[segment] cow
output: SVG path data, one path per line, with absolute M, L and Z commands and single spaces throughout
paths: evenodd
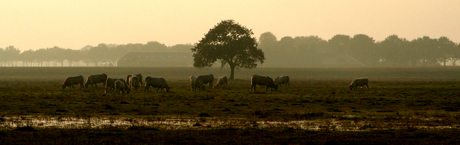
M 276 84 L 275 83 L 272 78 L 268 77 L 269 76 L 252 75 L 251 80 L 251 91 L 253 88 L 255 92 L 256 91 L 256 87 L 257 85 L 264 86 L 266 87 L 266 91 L 267 91 L 269 87 L 270 88 L 276 90 L 278 89 L 278 85 Z
M 140 84 L 143 85 L 143 76 L 139 73 L 135 74 L 132 74 L 132 75 L 137 77 L 138 79 Z
M 289 76 L 279 76 L 275 78 L 275 83 L 278 85 L 286 84 L 284 85 L 287 87 L 289 86 L 290 88 L 290 81 Z
M 103 88 L 106 85 L 107 75 L 104 73 L 101 74 L 94 75 L 90 75 L 87 79 L 85 86 L 85 88 L 88 88 L 88 84 L 89 85 L 93 86 L 93 83 L 97 89 L 97 83 L 103 83 Z
M 205 84 L 209 84 L 209 88 L 212 88 L 214 79 L 214 76 L 211 74 L 207 75 L 201 75 L 197 77 L 196 77 L 195 81 L 199 80 L 200 81 L 201 81 L 203 85 Z
M 115 90 L 116 90 L 120 91 L 120 95 L 121 93 L 122 95 L 126 93 L 127 94 L 129 94 L 131 90 L 131 89 L 127 84 L 125 80 L 121 79 L 117 79 L 116 81 L 115 79 L 114 86 Z
M 149 76 L 145 78 L 145 86 L 144 93 L 145 91 L 149 92 L 149 90 L 150 86 L 154 88 L 157 88 L 157 93 L 159 89 L 161 92 L 164 89 L 167 91 L 165 92 L 169 92 L 170 88 L 166 82 L 167 81 L 163 78 L 154 78 Z
M 189 77 L 190 79 L 191 87 L 192 91 L 196 91 L 197 89 L 200 90 L 204 90 L 205 88 L 205 87 L 202 81 L 200 80 L 195 79 L 198 78 L 193 75 Z
M 219 77 L 214 87 L 215 88 L 219 86 L 225 86 L 223 85 L 227 86 L 227 77 L 226 76 L 223 76 Z
M 128 75 L 126 81 L 126 82 L 130 88 L 133 88 L 137 90 L 141 85 L 140 80 L 140 78 L 134 74 L 132 75 Z
M 193 75 L 189 77 L 191 89 L 193 91 L 195 91 L 195 81 L 196 77 Z
M 84 77 L 82 75 L 78 75 L 78 76 L 69 77 L 66 79 L 65 80 L 62 85 L 62 89 L 65 89 L 67 87 L 74 89 L 73 85 L 78 84 L 80 84 L 80 89 L 83 88 L 84 81 Z
M 108 92 L 106 91 L 110 92 L 114 91 L 112 90 L 115 89 L 115 81 L 120 79 L 111 78 L 107 78 L 106 83 L 106 88 L 105 92 Z
M 362 87 L 366 86 L 367 90 L 369 90 L 368 81 L 368 79 L 366 78 L 357 78 L 359 79 L 355 79 L 350 83 L 349 87 L 351 92 L 354 88 L 356 91 L 358 87 Z

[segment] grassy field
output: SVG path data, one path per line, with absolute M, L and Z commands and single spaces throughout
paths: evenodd
M 142 137 L 148 135 L 156 135 L 164 137 L 160 143 L 170 144 L 176 137 L 185 139 L 182 143 L 189 143 L 220 136 L 214 134 L 223 134 L 222 137 L 248 136 L 258 137 L 261 142 L 248 139 L 244 141 L 219 140 L 223 143 L 280 143 L 274 139 L 289 139 L 290 135 L 294 144 L 308 138 L 315 143 L 323 144 L 329 141 L 342 141 L 348 138 L 362 138 L 349 141 L 371 141 L 366 137 L 371 136 L 382 139 L 393 136 L 408 140 L 424 138 L 429 142 L 438 143 L 453 143 L 440 141 L 447 138 L 451 141 L 458 141 L 460 116 L 460 68 L 452 67 L 437 67 L 429 68 L 422 67 L 418 68 L 273 68 L 241 69 L 236 71 L 235 80 L 231 80 L 228 87 L 195 92 L 190 90 L 188 76 L 214 73 L 215 78 L 223 75 L 229 76 L 229 70 L 217 68 L 204 69 L 186 68 L 0 68 L 0 114 L 5 118 L 11 116 L 26 116 L 47 117 L 64 116 L 83 117 L 87 116 L 132 117 L 151 117 L 159 119 L 180 118 L 200 118 L 204 123 L 205 117 L 223 120 L 231 118 L 240 118 L 252 121 L 284 121 L 333 119 L 340 120 L 350 120 L 354 122 L 364 122 L 363 128 L 374 128 L 378 130 L 364 133 L 355 132 L 350 134 L 335 130 L 333 125 L 319 131 L 304 131 L 290 128 L 272 129 L 235 129 L 221 128 L 204 131 L 195 131 L 191 130 L 180 133 L 173 130 L 167 131 L 155 129 L 150 129 L 142 135 L 130 130 L 112 133 L 107 136 L 136 136 L 149 142 L 154 140 Z M 139 73 L 145 76 L 164 77 L 171 88 L 170 93 L 150 91 L 136 90 L 124 95 L 109 93 L 105 94 L 100 84 L 99 88 L 75 89 L 62 89 L 60 85 L 66 77 L 78 75 L 88 76 L 105 72 L 110 78 L 125 78 L 128 74 Z M 279 91 L 267 91 L 259 86 L 257 91 L 249 91 L 250 79 L 251 74 L 267 75 L 273 78 L 280 75 L 289 75 L 291 79 L 291 87 L 281 86 Z M 348 91 L 348 85 L 353 78 L 368 77 L 370 90 Z M 94 130 L 59 130 L 41 129 L 39 134 L 62 132 L 72 133 L 83 132 L 79 137 L 86 138 L 95 132 Z M 15 130 L 5 130 L 0 133 L 0 140 L 5 140 L 7 136 L 26 136 L 27 133 Z M 400 124 L 403 131 L 385 130 L 386 124 Z M 448 129 L 421 129 L 414 126 L 448 126 Z M 108 129 L 101 129 L 98 134 L 103 134 Z M 389 139 L 387 143 L 393 143 L 399 140 Z M 129 141 L 121 141 L 118 143 L 129 143 Z M 200 135 L 193 136 L 193 131 Z M 346 138 L 338 138 L 333 136 L 341 136 Z

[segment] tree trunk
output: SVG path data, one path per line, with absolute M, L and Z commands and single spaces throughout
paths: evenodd
M 234 73 L 235 65 L 230 65 L 231 70 L 231 74 L 229 79 L 232 80 L 234 79 Z

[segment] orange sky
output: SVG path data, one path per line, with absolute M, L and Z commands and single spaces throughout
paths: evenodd
M 101 43 L 113 44 L 144 43 L 151 41 L 157 41 L 169 46 L 177 44 L 196 43 L 202 38 L 207 31 L 222 20 L 232 19 L 254 31 L 256 39 L 263 33 L 268 31 L 273 33 L 279 39 L 285 36 L 306 36 L 315 35 L 326 40 L 337 34 L 343 34 L 352 36 L 356 34 L 365 34 L 373 38 L 377 41 L 382 41 L 388 36 L 394 34 L 410 40 L 424 36 L 435 38 L 446 36 L 456 43 L 460 43 L 460 1 L 456 0 L 282 0 L 263 0 L 257 1 L 233 0 L 229 1 L 211 0 L 190 1 L 186 0 L 174 0 L 170 1 L 160 0 L 61 0 L 2 0 L 0 4 L 0 49 L 12 45 L 23 51 L 57 46 L 65 48 L 79 49 L 87 45 L 95 46 Z

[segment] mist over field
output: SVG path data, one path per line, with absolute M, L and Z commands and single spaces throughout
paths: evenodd
M 336 35 L 328 40 L 315 36 L 303 36 L 293 37 L 287 36 L 279 39 L 271 32 L 262 33 L 258 40 L 258 48 L 262 50 L 266 59 L 263 64 L 258 63 L 256 67 L 280 67 L 285 68 L 294 67 L 298 68 L 307 67 L 402 67 L 425 66 L 456 66 L 460 56 L 460 47 L 458 43 L 453 41 L 446 37 L 434 38 L 424 36 L 410 41 L 395 35 L 388 36 L 384 41 L 376 41 L 370 36 L 364 34 L 360 34 L 352 36 L 344 35 Z M 159 42 L 153 41 L 144 44 L 127 44 L 119 45 L 102 43 L 97 46 L 87 46 L 79 50 L 67 49 L 55 46 L 56 47 L 46 48 L 35 50 L 21 51 L 13 46 L 4 48 L 0 48 L 0 66 L 7 67 L 116 67 L 193 67 L 194 59 L 191 49 L 197 45 L 189 44 L 179 44 L 171 46 L 167 46 Z M 219 68 L 222 64 L 218 61 L 213 66 Z
M 348 82 L 355 78 L 365 77 L 369 78 L 371 82 L 376 81 L 390 81 L 394 82 L 403 81 L 460 81 L 460 68 L 454 67 L 435 67 L 387 68 L 375 67 L 371 68 L 365 67 L 353 67 L 331 68 L 324 67 L 304 68 L 266 68 L 247 69 L 239 69 L 235 71 L 235 79 L 249 81 L 253 74 L 268 76 L 274 78 L 278 76 L 286 75 L 290 76 L 292 81 L 318 81 L 336 80 Z M 213 74 L 216 78 L 224 75 L 229 76 L 229 69 L 211 68 L 204 69 L 186 68 L 137 67 L 6 67 L 0 72 L 1 80 L 7 80 L 11 81 L 18 80 L 44 80 L 61 82 L 66 78 L 70 76 L 82 75 L 86 78 L 90 75 L 104 73 L 113 78 L 126 78 L 127 74 L 140 73 L 145 76 L 159 77 L 163 77 L 168 80 L 175 81 L 187 81 L 191 75 L 196 75 Z

